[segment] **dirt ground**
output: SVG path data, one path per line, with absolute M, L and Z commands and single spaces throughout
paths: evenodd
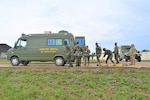
M 90 65 L 88 66 L 89 65 L 86 66 L 82 63 L 80 67 L 85 68 L 83 67 L 87 68 L 85 67 L 122 67 L 120 68 L 124 67 L 139 68 L 150 68 L 150 61 L 135 62 L 137 63 L 134 65 L 130 65 L 130 62 L 126 62 L 122 61 L 122 62 L 119 63 L 121 64 L 112 64 L 111 62 L 107 63 L 109 64 L 101 63 L 101 66 L 97 66 L 97 63 L 90 63 Z M 13 66 L 10 64 L 0 64 L 0 68 L 37 68 L 44 69 L 47 68 L 45 69 L 54 68 L 68 68 L 68 64 L 67 64 L 64 66 L 55 66 L 55 64 L 45 63 L 29 63 L 28 66 L 24 66 L 20 64 L 19 66 Z M 77 67 L 75 65 L 74 63 L 74 67 Z

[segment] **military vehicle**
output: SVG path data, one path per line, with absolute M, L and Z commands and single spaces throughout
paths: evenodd
M 71 48 L 73 48 L 75 44 L 75 42 L 78 42 L 81 46 L 85 46 L 85 37 L 83 36 L 73 37 L 75 36 L 67 31 L 62 30 L 57 33 L 52 33 L 49 31 L 45 31 L 44 33 L 36 34 L 26 34 L 28 35 L 23 34 L 20 38 L 19 37 L 17 41 L 15 44 L 14 48 L 12 48 L 7 51 L 7 59 L 11 61 L 12 66 L 18 66 L 20 63 L 26 66 L 27 65 L 32 61 L 54 61 L 56 66 L 64 66 L 66 63 L 67 62 L 66 57 L 66 46 L 64 45 L 64 41 L 67 41 L 67 44 L 70 45 Z
M 119 57 L 120 61 L 124 59 L 126 60 L 124 61 L 129 61 L 130 59 L 129 53 L 130 49 L 131 46 L 129 45 L 123 45 L 119 47 Z M 141 55 L 139 51 L 138 50 L 135 56 L 135 59 L 139 62 L 141 62 Z

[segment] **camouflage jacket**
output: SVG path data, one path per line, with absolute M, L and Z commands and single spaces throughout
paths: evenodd
M 89 56 L 91 51 L 89 51 L 91 50 L 85 47 L 83 51 L 83 55 L 85 56 Z
M 112 55 L 112 51 L 110 50 L 105 50 L 103 58 L 104 57 L 107 55 L 110 56 Z
M 135 47 L 131 47 L 129 53 L 130 56 L 135 56 L 136 52 L 136 48 Z
M 72 51 L 70 46 L 68 45 L 66 45 L 66 47 L 67 55 L 71 55 Z
M 94 49 L 96 49 L 96 54 L 101 54 L 102 52 L 102 50 L 100 46 L 98 46 Z
M 114 54 L 119 54 L 118 46 L 115 46 L 114 49 Z

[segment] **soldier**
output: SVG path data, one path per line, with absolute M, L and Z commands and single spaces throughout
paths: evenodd
M 131 63 L 130 65 L 135 65 L 135 61 L 136 49 L 134 45 L 135 44 L 132 44 L 129 52 Z
M 101 47 L 97 44 L 99 43 L 94 44 L 96 45 L 96 49 L 95 47 L 96 51 L 96 55 L 98 63 L 97 66 L 100 66 L 100 59 L 99 59 L 101 55 L 102 51 Z
M 69 66 L 69 67 L 73 67 L 73 65 L 71 59 L 71 55 L 72 51 L 69 45 L 67 45 L 67 41 L 64 41 L 64 45 L 66 46 L 66 52 L 67 50 L 66 56 L 67 54 L 67 59 Z
M 89 66 L 90 54 L 90 48 L 89 50 L 88 46 L 85 46 L 83 53 L 84 53 L 84 63 L 85 61 L 84 65 L 86 66 L 86 63 L 87 61 Z
M 74 50 L 76 57 L 76 66 L 80 66 L 81 62 L 81 48 L 79 44 L 77 43 L 79 42 L 77 42 L 74 48 Z
M 116 61 L 117 65 L 119 62 L 118 60 L 119 56 L 119 52 L 118 48 L 117 43 L 113 44 L 115 45 L 114 50 L 113 54 L 114 52 L 114 57 Z
M 106 65 L 108 61 L 110 59 L 111 62 L 114 63 L 112 59 L 113 58 L 113 54 L 111 50 L 107 50 L 104 48 L 103 47 L 104 54 L 103 58 L 104 57 L 107 55 L 108 55 L 106 61 Z

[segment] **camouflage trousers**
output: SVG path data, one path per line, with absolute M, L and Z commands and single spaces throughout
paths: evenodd
M 114 57 L 117 63 L 119 63 L 119 59 L 118 61 L 119 58 L 119 55 L 116 53 L 115 52 Z
M 81 62 L 81 57 L 77 56 L 76 59 L 76 66 L 80 66 Z
M 133 54 L 131 57 L 130 55 L 131 65 L 135 65 L 135 56 Z
M 112 54 L 110 55 L 108 55 L 106 59 L 106 65 L 109 59 L 110 59 L 111 62 L 114 63 L 113 59 L 112 61 L 113 55 Z
M 84 56 L 84 65 L 86 66 L 88 62 L 88 66 L 89 64 L 90 56 Z

